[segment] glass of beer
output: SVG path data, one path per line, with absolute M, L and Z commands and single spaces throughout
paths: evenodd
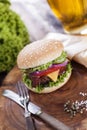
M 87 35 L 87 0 L 47 0 L 51 8 L 56 16 L 61 22 L 64 28 L 65 32 L 73 34 L 79 34 L 84 33 L 82 34 L 86 33 Z

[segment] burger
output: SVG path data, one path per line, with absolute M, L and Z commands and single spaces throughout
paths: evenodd
M 25 46 L 19 53 L 17 59 L 17 63 L 18 67 L 22 70 L 23 80 L 27 87 L 34 92 L 41 93 L 49 93 L 54 91 L 58 89 L 64 85 L 69 79 L 71 75 L 72 69 L 69 59 L 67 59 L 67 55 L 61 42 L 60 41 L 49 39 L 51 40 L 42 40 L 36 41 L 32 43 Z

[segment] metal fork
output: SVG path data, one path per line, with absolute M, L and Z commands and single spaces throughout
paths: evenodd
M 24 106 L 25 111 L 24 114 L 26 121 L 26 130 L 35 130 L 35 126 L 32 116 L 31 118 L 31 114 L 28 110 L 28 104 L 30 99 L 29 96 L 28 91 L 24 84 L 20 81 L 19 80 L 16 86 L 17 86 L 18 93 L 20 97 L 20 101 Z

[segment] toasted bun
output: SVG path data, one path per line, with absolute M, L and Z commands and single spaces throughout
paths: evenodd
M 57 86 L 49 87 L 45 87 L 42 91 L 38 92 L 37 92 L 35 88 L 30 88 L 26 85 L 27 88 L 36 93 L 41 93 L 39 94 L 44 93 L 49 93 L 54 91 L 60 88 L 66 84 L 69 79 L 71 75 L 72 70 L 71 72 L 70 70 L 70 74 L 69 72 L 66 78 L 65 76 L 64 82 L 61 83 Z
M 43 64 L 45 64 L 55 59 L 60 56 L 64 48 L 63 47 L 62 43 L 57 40 L 52 40 L 52 39 L 50 40 L 42 40 L 36 41 L 31 44 L 29 44 L 22 49 L 19 54 L 17 58 L 17 63 L 19 68 L 22 69 L 26 69 L 35 67 L 39 66 Z

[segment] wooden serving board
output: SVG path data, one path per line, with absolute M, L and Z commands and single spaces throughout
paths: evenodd
M 82 100 L 80 95 L 78 94 L 81 92 L 87 92 L 87 69 L 84 67 L 74 62 L 72 62 L 72 65 L 73 69 L 71 77 L 67 84 L 63 86 L 63 87 L 56 91 L 48 94 L 37 94 L 30 91 L 30 93 L 31 101 L 33 102 L 42 108 L 43 111 L 51 115 L 65 124 L 71 127 L 74 127 L 74 129 L 79 130 L 87 130 L 87 113 L 85 112 L 82 114 L 77 114 L 74 118 L 70 118 L 70 115 L 64 111 L 64 103 L 68 100 L 74 100 L 72 101 L 78 100 Z M 15 84 L 20 78 L 21 80 L 21 74 L 20 70 L 16 67 L 14 67 L 9 74 L 8 74 L 3 82 L 3 84 L 0 88 L 0 130 L 19 130 L 17 129 L 25 130 L 25 120 L 23 114 L 23 109 L 17 105 L 17 104 L 10 100 L 2 96 L 2 94 L 3 90 L 8 89 L 12 89 L 10 90 L 16 91 Z M 33 116 L 37 130 L 55 130 L 48 125 L 48 124 L 44 122 L 40 119 L 35 116 Z

